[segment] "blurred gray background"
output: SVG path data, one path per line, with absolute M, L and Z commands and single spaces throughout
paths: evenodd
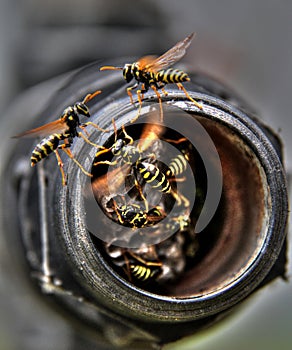
M 280 134 L 285 148 L 285 162 L 288 173 L 292 171 L 292 156 L 290 152 L 292 145 L 291 92 L 292 70 L 292 0 L 180 0 L 147 0 L 125 1 L 103 0 L 21 0 L 0 0 L 0 103 L 2 118 L 1 127 L 6 114 L 20 98 L 22 91 L 26 91 L 36 84 L 98 59 L 154 53 L 161 53 L 194 30 L 197 35 L 185 59 L 193 69 L 204 72 L 220 80 L 233 89 L 255 109 L 264 121 Z M 234 316 L 209 331 L 196 336 L 177 346 L 181 350 L 194 349 L 199 350 L 244 349 L 259 350 L 292 349 L 292 285 L 279 280 L 273 283 L 246 302 Z M 7 277 L 7 267 L 0 247 L 1 258 L 0 297 L 0 350 L 33 349 L 78 349 L 78 335 L 73 337 L 70 329 L 64 320 L 29 294 L 22 294 L 15 290 L 13 281 L 23 278 L 16 275 Z

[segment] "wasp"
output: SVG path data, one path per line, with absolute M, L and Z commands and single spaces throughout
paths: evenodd
M 186 169 L 187 165 L 184 157 L 179 156 L 175 157 L 170 164 L 171 168 L 167 169 L 165 173 L 155 165 L 151 163 L 144 161 L 139 161 L 136 165 L 134 169 L 140 173 L 144 181 L 148 184 L 154 189 L 156 189 L 160 192 L 172 195 L 177 202 L 180 207 L 183 202 L 185 208 L 189 207 L 190 203 L 188 199 L 182 194 L 172 188 L 171 183 L 175 176 L 179 175 Z M 180 166 L 176 166 L 178 162 L 181 162 Z M 175 178 L 175 181 L 179 180 Z
M 163 135 L 165 128 L 159 124 L 154 124 L 153 114 L 141 133 L 138 144 L 134 146 L 134 140 L 126 131 L 124 126 L 122 126 L 122 135 L 118 137 L 117 130 L 113 120 L 115 135 L 115 140 L 110 148 L 106 148 L 98 152 L 95 159 L 98 159 L 100 155 L 110 153 L 117 157 L 113 160 L 95 161 L 94 166 L 105 164 L 111 166 L 117 165 L 115 169 L 109 172 L 104 176 L 97 178 L 93 183 L 93 190 L 100 199 L 102 195 L 98 194 L 102 192 L 106 197 L 108 192 L 120 194 L 120 188 L 126 188 L 122 186 L 126 181 L 126 178 L 130 179 L 133 184 L 132 188 L 137 189 L 140 196 L 145 204 L 145 208 L 148 208 L 148 202 L 143 191 L 143 186 L 142 181 L 158 191 L 167 194 L 171 194 L 178 202 L 180 206 L 183 199 L 186 208 L 189 204 L 188 200 L 181 194 L 175 192 L 170 184 L 174 177 L 184 170 L 187 166 L 187 153 L 182 160 L 179 156 L 174 158 L 170 164 L 172 166 L 166 172 L 160 169 L 157 165 L 156 152 L 153 152 L 153 143 Z M 166 141 L 174 143 L 180 143 L 186 141 L 185 137 L 177 140 L 165 139 Z M 179 160 L 180 164 L 180 171 L 176 170 L 176 165 Z M 142 220 L 143 214 L 145 220 L 147 209 L 146 212 L 140 214 Z
M 109 152 L 115 157 L 114 161 L 98 161 L 93 164 L 95 166 L 102 164 L 111 165 L 121 165 L 125 164 L 132 165 L 136 164 L 141 158 L 143 153 L 147 151 L 156 140 L 158 140 L 164 131 L 163 125 L 155 124 L 155 114 L 151 114 L 149 118 L 147 123 L 143 130 L 137 145 L 134 145 L 134 139 L 126 132 L 124 124 L 121 128 L 122 130 L 122 134 L 118 139 L 118 134 L 116 126 L 114 120 L 112 120 L 115 138 L 114 137 L 114 142 L 111 147 L 102 149 L 96 153 L 95 158 L 97 160 L 100 156 Z M 146 156 L 154 156 L 151 153 Z
M 85 104 L 102 92 L 98 90 L 93 93 L 86 95 L 82 102 L 77 102 L 72 106 L 68 106 L 57 120 L 51 122 L 39 127 L 14 136 L 15 138 L 24 137 L 32 137 L 36 136 L 40 137 L 44 137 L 35 147 L 32 152 L 31 159 L 31 166 L 33 167 L 39 162 L 47 157 L 54 152 L 56 156 L 58 164 L 62 177 L 62 184 L 66 186 L 66 178 L 63 169 L 63 163 L 58 152 L 59 149 L 63 150 L 79 167 L 83 173 L 91 177 L 92 175 L 86 171 L 83 167 L 74 157 L 70 149 L 71 146 L 75 137 L 81 137 L 88 143 L 96 147 L 104 147 L 96 145 L 89 140 L 82 132 L 78 132 L 78 126 L 81 130 L 86 132 L 85 128 L 90 125 L 103 132 L 108 132 L 108 130 L 103 129 L 93 122 L 88 122 L 81 124 L 80 120 L 80 116 L 90 117 L 90 112 L 88 106 Z M 61 140 L 63 143 L 60 144 Z
M 147 262 L 146 260 L 145 264 L 138 263 L 136 264 L 130 264 L 129 268 L 130 270 L 131 275 L 135 277 L 137 279 L 143 282 L 148 281 L 157 277 L 161 272 L 161 264 L 157 263 Z
M 146 254 L 142 254 L 136 253 L 128 249 L 123 253 L 126 268 L 126 272 L 130 281 L 133 279 L 140 282 L 147 282 L 155 280 L 162 272 L 162 262 L 158 259 L 156 250 L 154 246 L 146 247 Z
M 100 165 L 108 165 L 114 167 L 104 175 L 100 176 L 100 170 L 97 174 L 98 176 L 92 183 L 92 187 L 95 194 L 99 199 L 109 197 L 114 191 L 117 195 L 127 179 L 130 186 L 137 189 L 142 200 L 144 200 L 145 206 L 147 209 L 147 202 L 142 192 L 141 187 L 136 178 L 133 170 L 143 157 L 143 159 L 154 159 L 153 148 L 154 141 L 157 141 L 164 131 L 164 126 L 155 123 L 155 119 L 158 113 L 151 113 L 148 118 L 138 142 L 134 145 L 134 140 L 127 132 L 123 124 L 121 128 L 121 134 L 118 134 L 114 120 L 112 120 L 114 132 L 114 141 L 111 147 L 106 148 L 106 147 L 96 153 L 95 157 L 95 161 L 92 169 L 94 174 L 97 166 Z M 112 155 L 116 158 L 112 160 L 98 160 L 103 155 Z
M 150 162 L 156 162 L 156 157 L 153 152 L 152 145 L 161 136 L 164 131 L 164 127 L 158 124 L 147 123 L 143 130 L 138 143 L 134 146 L 134 140 L 126 131 L 124 125 L 122 127 L 122 136 L 118 138 L 115 124 L 113 122 L 115 134 L 115 140 L 111 147 L 97 152 L 95 160 L 99 158 L 99 156 L 108 152 L 115 156 L 115 159 L 111 161 L 110 160 L 96 161 L 93 166 L 104 164 L 111 166 L 115 165 L 119 167 L 120 171 L 107 172 L 106 177 L 100 177 L 94 185 L 95 189 L 100 188 L 103 192 L 108 188 L 109 182 L 113 190 L 112 183 L 118 188 L 124 184 L 127 177 L 132 178 L 133 190 L 138 192 L 139 197 L 144 201 L 145 210 L 140 209 L 139 212 L 135 212 L 134 208 L 128 208 L 127 213 L 135 218 L 133 222 L 137 221 L 132 227 L 142 227 L 149 224 L 148 202 L 143 191 L 143 187 L 138 178 L 139 173 L 143 181 L 159 191 L 165 193 L 170 193 L 171 189 L 170 184 L 163 172 Z M 120 223 L 125 222 L 130 226 L 128 219 L 124 220 L 120 219 Z M 114 174 L 113 178 L 110 173 Z M 138 225 L 138 220 L 141 222 Z
M 162 101 L 161 96 L 158 90 L 160 90 L 167 96 L 167 92 L 163 89 L 166 84 L 175 83 L 179 89 L 183 91 L 188 99 L 194 103 L 200 110 L 204 107 L 192 98 L 184 87 L 182 83 L 190 80 L 189 76 L 184 71 L 176 69 L 169 68 L 181 59 L 185 54 L 187 49 L 190 45 L 194 35 L 194 32 L 184 39 L 180 41 L 170 49 L 158 58 L 150 55 L 140 58 L 137 62 L 126 64 L 122 67 L 106 66 L 101 67 L 100 70 L 123 70 L 123 77 L 129 84 L 133 79 L 137 80 L 135 84 L 127 88 L 127 93 L 130 99 L 131 103 L 133 103 L 132 90 L 136 89 L 141 83 L 141 89 L 137 89 L 137 97 L 139 104 L 139 109 L 137 115 L 130 121 L 133 122 L 137 120 L 141 112 L 143 95 L 151 88 L 155 93 L 159 102 L 161 119 L 163 119 Z
M 170 193 L 171 191 L 171 187 L 170 183 L 167 178 L 161 170 L 153 164 L 143 161 L 137 163 L 136 167 L 140 174 L 141 174 L 144 181 L 149 184 L 152 188 L 156 189 L 161 192 L 166 193 Z
M 115 140 L 110 148 L 105 148 L 101 150 L 96 153 L 95 158 L 99 158 L 102 154 L 110 152 L 115 157 L 115 161 L 107 161 L 109 160 L 95 162 L 93 165 L 96 166 L 100 164 L 114 165 L 118 164 L 119 159 L 121 164 L 126 164 L 130 165 L 136 162 L 140 157 L 140 152 L 137 147 L 133 146 L 134 141 L 132 137 L 126 132 L 124 125 L 122 125 L 122 130 L 123 136 L 119 139 L 118 136 L 116 126 L 114 120 L 112 120 L 113 128 L 114 128 Z
M 125 204 L 121 206 L 117 206 L 114 202 L 114 209 L 117 215 L 119 222 L 123 225 L 128 226 L 134 229 L 141 228 L 148 226 L 151 226 L 162 220 L 166 216 L 163 210 L 160 206 L 157 206 L 148 210 L 143 209 L 140 205 L 134 203 L 130 204 Z

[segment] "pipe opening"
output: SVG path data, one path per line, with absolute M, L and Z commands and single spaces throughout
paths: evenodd
M 113 155 L 113 148 L 125 134 L 134 139 L 131 145 L 137 149 L 141 148 L 141 137 L 149 125 L 145 123 L 127 126 L 124 130 L 120 129 L 108 139 L 104 146 L 109 150 L 94 159 L 94 163 L 100 161 L 117 162 L 117 164 L 100 164 L 92 167 L 92 182 L 98 203 L 107 217 L 116 222 L 122 233 L 117 229 L 110 242 L 104 243 L 92 235 L 92 242 L 102 254 L 105 260 L 122 279 L 134 286 L 155 294 L 180 298 L 197 297 L 215 292 L 236 281 L 252 264 L 261 249 L 265 236 L 268 199 L 266 179 L 260 164 L 255 154 L 237 134 L 222 124 L 200 116 L 192 115 L 206 130 L 213 142 L 220 158 L 223 183 L 222 194 L 215 213 L 207 226 L 200 232 L 196 232 L 196 223 L 202 211 L 209 208 L 204 208 L 209 178 L 207 177 L 205 165 L 199 150 L 204 146 L 204 138 L 196 138 L 198 149 L 180 133 L 168 127 L 159 132 L 159 138 L 153 142 L 142 152 L 129 161 L 132 165 L 125 166 L 125 154 Z M 177 198 L 171 194 L 159 192 L 146 182 L 137 169 L 137 162 L 152 163 L 164 174 L 168 174 L 172 157 L 175 154 L 183 154 L 188 163 L 188 174 L 183 173 L 172 178 L 168 176 L 172 191 L 181 194 L 187 198 L 188 204 L 183 202 L 173 211 Z M 143 230 L 146 226 L 151 230 L 149 235 L 167 237 L 156 244 L 143 244 L 137 248 L 119 246 L 122 240 L 128 242 L 143 238 Z M 116 186 L 117 178 L 121 176 L 121 188 L 107 192 L 102 181 L 108 172 L 114 174 L 113 178 Z M 164 161 L 165 143 L 170 143 L 173 154 Z M 166 233 L 171 225 L 176 226 L 175 232 L 168 237 Z M 185 179 L 188 175 L 194 178 L 193 188 Z M 171 212 L 174 217 L 166 224 L 162 222 Z M 213 163 L 213 177 L 220 172 Z M 126 174 L 121 175 L 120 166 L 127 168 Z M 128 142 L 125 149 L 127 154 L 135 150 L 128 148 Z M 142 188 L 136 189 L 135 180 L 140 184 Z M 158 214 L 153 212 L 154 207 L 160 210 Z M 153 214 L 151 218 L 146 218 L 149 211 Z

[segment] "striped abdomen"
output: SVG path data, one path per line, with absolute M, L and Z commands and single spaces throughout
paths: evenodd
M 154 75 L 153 77 L 156 82 L 161 82 L 166 84 L 171 83 L 181 83 L 190 80 L 187 74 L 181 70 L 169 68 L 169 69 L 158 71 L 160 72 L 155 73 L 155 77 Z M 153 75 L 153 73 L 150 74 Z
M 163 172 L 153 164 L 144 162 L 140 162 L 137 164 L 137 168 L 142 176 L 146 183 L 150 184 L 152 188 L 157 188 L 160 192 L 169 193 L 170 193 L 171 189 L 171 187 L 169 182 Z
M 131 264 L 130 267 L 131 272 L 133 276 L 141 281 L 145 281 L 152 278 L 158 274 L 160 271 L 161 273 L 161 267 L 159 266 L 147 266 Z
M 166 175 L 169 176 L 176 176 L 181 174 L 186 170 L 188 163 L 186 157 L 183 155 L 181 154 L 176 157 L 172 159 L 169 165 L 169 170 L 167 170 Z
M 59 144 L 60 140 L 63 140 L 67 138 L 67 136 L 63 134 L 53 134 L 45 138 L 39 143 L 36 146 L 32 152 L 31 159 L 31 166 L 33 166 L 40 161 L 56 150 Z

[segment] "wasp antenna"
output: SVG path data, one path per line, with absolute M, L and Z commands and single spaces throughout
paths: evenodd
M 98 90 L 94 92 L 94 93 L 86 95 L 83 101 L 83 103 L 86 103 L 92 99 L 96 96 L 100 94 L 101 92 L 101 90 Z
M 114 118 L 112 118 L 112 122 L 114 130 L 115 139 L 115 143 L 117 140 L 117 129 L 116 124 Z
M 119 67 L 109 66 L 104 66 L 100 68 L 100 71 L 107 70 L 123 70 L 123 67 Z
M 16 138 L 20 138 L 21 136 L 21 134 L 16 134 L 18 135 L 11 136 L 9 137 L 13 139 Z

